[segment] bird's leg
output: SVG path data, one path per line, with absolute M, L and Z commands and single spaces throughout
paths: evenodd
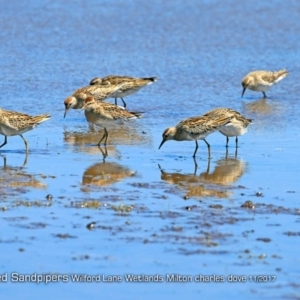
M 6 170 L 6 158 L 7 157 L 3 156 L 3 163 L 4 161 L 3 169 Z
M 264 98 L 267 98 L 266 94 L 267 93 L 263 92 L 262 91 Z
M 104 128 L 105 136 L 106 134 L 104 145 L 106 146 L 108 136 L 108 132 L 106 128 Z
M 26 152 L 26 154 L 25 159 L 21 168 L 21 169 L 27 164 L 28 158 L 28 152 Z
M 196 176 L 196 174 L 198 166 L 197 162 L 195 158 L 196 157 L 193 157 L 194 163 L 194 176 Z
M 21 135 L 20 135 L 23 140 L 25 144 L 26 150 L 26 154 L 28 154 L 28 143 L 25 138 Z
M 5 145 L 7 144 L 7 136 L 5 136 L 5 139 L 3 143 L 0 147 L 1 148 Z
M 206 143 L 208 148 L 208 152 L 209 156 L 208 155 L 209 159 L 211 157 L 210 154 L 210 145 L 204 138 L 205 143 Z
M 97 145 L 100 147 L 100 145 L 103 139 L 105 139 L 104 144 L 106 146 L 107 139 L 108 135 L 108 133 L 105 127 L 104 128 L 104 133 L 101 139 Z
M 115 98 L 115 105 L 117 105 L 117 98 Z
M 208 162 L 207 169 L 206 173 L 209 174 L 210 168 L 210 159 L 208 159 Z
M 124 100 L 123 99 L 122 97 L 121 99 L 123 103 L 125 109 L 126 108 L 126 104 Z
M 228 158 L 228 148 L 226 148 L 226 152 L 225 157 L 226 161 Z M 237 149 L 237 148 L 236 147 L 236 149 Z
M 197 150 L 198 150 L 198 144 L 197 140 L 195 140 L 196 146 L 193 156 L 195 158 Z
M 103 156 L 103 163 L 105 163 L 105 159 L 107 156 L 108 155 L 106 145 L 104 147 L 105 151 L 104 152 L 100 146 L 99 144 L 98 146 Z
M 239 148 L 236 148 L 235 153 L 235 159 L 237 159 L 238 149 Z
M 227 135 L 226 140 L 226 148 L 228 148 L 229 137 Z
M 238 148 L 238 137 L 236 135 L 236 148 Z

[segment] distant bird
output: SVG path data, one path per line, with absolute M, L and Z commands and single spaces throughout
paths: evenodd
M 229 137 L 237 136 L 236 137 L 236 147 L 238 147 L 238 136 L 242 135 L 247 132 L 247 126 L 251 124 L 253 120 L 245 118 L 243 115 L 236 111 L 232 109 L 228 108 L 217 108 L 210 111 L 206 114 L 204 115 L 208 115 L 211 119 L 222 117 L 228 117 L 229 121 L 218 129 L 219 132 L 226 136 L 226 147 L 228 147 Z
M 28 143 L 24 138 L 22 134 L 33 129 L 39 124 L 49 119 L 51 115 L 45 114 L 36 116 L 32 116 L 25 114 L 13 111 L 5 110 L 0 108 L 0 134 L 4 135 L 5 137 L 4 143 L 0 147 L 1 148 L 7 144 L 7 136 L 11 136 L 20 135 L 23 140 L 25 144 L 26 150 L 26 154 L 28 151 Z
M 189 118 L 182 121 L 175 127 L 168 128 L 164 131 L 162 135 L 163 139 L 159 147 L 159 150 L 165 142 L 169 140 L 183 141 L 188 140 L 186 141 L 191 141 L 195 140 L 196 146 L 193 156 L 194 158 L 198 149 L 198 144 L 197 140 L 204 140 L 208 148 L 208 153 L 210 158 L 210 145 L 205 139 L 208 135 L 218 130 L 230 121 L 230 117 L 226 115 L 222 115 L 218 116 L 213 115 L 213 119 L 209 113 L 204 114 L 206 115 L 195 117 Z
M 118 120 L 123 120 L 125 121 L 134 119 L 141 118 L 141 113 L 135 112 L 130 112 L 126 110 L 122 107 L 112 104 L 104 102 L 96 102 L 93 97 L 90 96 L 85 99 L 84 104 L 85 115 L 88 122 L 96 125 L 104 127 L 104 134 L 101 139 L 97 145 L 99 146 L 104 138 L 104 144 L 105 146 L 107 141 L 108 135 L 108 131 L 104 125 L 110 122 L 115 122 Z
M 277 71 L 271 72 L 273 71 L 254 71 L 249 73 L 242 81 L 243 90 L 242 93 L 242 98 L 247 88 L 248 89 L 255 91 L 260 91 L 262 92 L 264 97 L 266 98 L 266 92 L 274 85 L 280 81 L 288 75 L 288 71 L 284 69 L 283 70 Z
M 90 85 L 96 85 L 107 86 L 116 84 L 125 83 L 122 87 L 113 93 L 108 97 L 113 98 L 115 98 L 115 103 L 117 106 L 117 98 L 121 98 L 122 101 L 125 108 L 126 108 L 126 104 L 123 98 L 127 96 L 135 93 L 147 85 L 149 85 L 157 81 L 157 77 L 143 78 L 136 78 L 128 76 L 127 76 L 110 75 L 103 78 L 99 78 L 97 77 L 91 80 Z
M 116 92 L 116 91 L 125 84 L 121 83 L 120 84 L 102 85 L 92 85 L 81 88 L 77 90 L 69 97 L 64 100 L 65 109 L 64 118 L 70 108 L 75 109 L 80 109 L 82 108 L 84 104 L 84 100 L 89 96 L 93 96 L 95 100 L 100 101 L 102 101 L 109 97 L 112 93 Z

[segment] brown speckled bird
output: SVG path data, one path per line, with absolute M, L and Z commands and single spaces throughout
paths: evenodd
M 7 136 L 11 136 L 20 135 L 23 140 L 25 144 L 26 150 L 26 154 L 28 151 L 28 144 L 22 134 L 33 129 L 39 124 L 49 119 L 51 115 L 46 114 L 35 116 L 31 116 L 26 114 L 13 111 L 5 110 L 0 108 L 0 134 L 4 135 L 5 137 L 4 143 L 0 147 L 0 148 L 7 144 Z
M 122 107 L 112 104 L 104 102 L 96 102 L 93 97 L 90 96 L 85 99 L 84 104 L 85 115 L 88 122 L 96 125 L 104 127 L 104 134 L 98 144 L 99 147 L 104 138 L 104 145 L 106 145 L 108 134 L 108 132 L 105 126 L 106 123 L 119 120 L 125 121 L 134 119 L 141 118 L 141 113 L 134 112 L 130 112 L 126 110 Z
M 129 95 L 133 94 L 137 92 L 144 87 L 151 84 L 156 81 L 157 81 L 157 77 L 143 78 L 136 78 L 128 76 L 109 75 L 103 78 L 99 78 L 97 77 L 91 80 L 90 85 L 94 85 L 107 86 L 124 83 L 124 85 L 119 89 L 113 93 L 108 97 L 113 98 L 115 98 L 115 103 L 117 106 L 117 98 L 121 98 L 122 101 L 125 108 L 126 108 L 126 104 L 123 98 Z
M 248 89 L 255 91 L 260 91 L 262 92 L 264 97 L 266 98 L 266 92 L 274 85 L 280 81 L 288 75 L 288 71 L 284 69 L 283 70 L 271 72 L 272 71 L 265 71 L 261 70 L 259 71 L 255 71 L 248 73 L 246 77 L 242 80 L 243 91 L 242 92 L 242 98 L 247 88 Z

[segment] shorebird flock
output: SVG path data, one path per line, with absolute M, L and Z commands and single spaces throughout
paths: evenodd
M 104 133 L 97 145 L 100 146 L 102 141 L 106 146 L 108 135 L 106 124 L 117 120 L 126 121 L 142 117 L 142 112 L 132 112 L 127 110 L 124 98 L 157 81 L 157 77 L 142 78 L 138 78 L 127 76 L 122 76 L 110 75 L 105 77 L 92 79 L 89 86 L 80 88 L 64 100 L 65 111 L 64 119 L 70 109 L 79 109 L 84 110 L 86 118 L 89 124 L 103 127 Z M 247 128 L 253 121 L 245 117 L 237 111 L 230 108 L 215 108 L 201 116 L 196 116 L 180 121 L 176 126 L 165 129 L 162 135 L 162 141 L 159 147 L 159 150 L 165 142 L 170 140 L 181 141 L 195 141 L 195 149 L 193 155 L 195 158 L 198 148 L 198 140 L 202 140 L 206 143 L 208 150 L 208 154 L 210 157 L 210 146 L 205 138 L 212 133 L 217 131 L 226 136 L 226 148 L 228 146 L 229 137 L 235 137 L 236 147 L 238 147 L 238 136 L 242 135 L 247 132 Z M 7 144 L 7 137 L 18 135 L 24 140 L 27 153 L 28 151 L 28 144 L 22 134 L 33 129 L 39 124 L 49 119 L 50 114 L 44 114 L 36 116 L 32 116 L 18 112 L 5 110 L 0 108 L 0 134 L 4 135 L 5 139 L 0 148 Z M 261 91 L 266 99 L 266 93 L 270 88 L 288 75 L 287 71 L 284 69 L 279 71 L 254 71 L 247 74 L 242 81 L 242 98 L 246 90 Z M 107 98 L 115 98 L 115 104 L 104 102 Z M 123 107 L 117 105 L 118 97 L 122 101 Z

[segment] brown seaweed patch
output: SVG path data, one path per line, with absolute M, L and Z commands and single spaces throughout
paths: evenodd
M 300 236 L 300 232 L 295 232 L 287 231 L 289 232 L 284 232 L 284 235 L 291 236 Z
M 130 213 L 133 210 L 134 206 L 132 205 L 128 205 L 122 204 L 120 205 L 110 205 L 111 208 L 118 213 L 118 214 L 123 215 Z
M 241 206 L 243 208 L 252 209 L 256 208 L 255 207 L 254 203 L 250 200 L 248 200 L 244 202 Z
M 77 202 L 72 201 L 71 203 L 71 207 L 76 208 L 88 208 L 97 209 L 101 207 L 102 205 L 102 203 L 100 201 L 96 200 L 88 200 L 84 201 L 75 201 Z
M 40 222 L 31 222 L 33 223 L 25 224 L 18 224 L 17 226 L 22 228 L 29 229 L 37 229 L 46 228 L 44 227 L 48 226 L 48 224 Z
M 255 240 L 260 241 L 267 243 L 271 242 L 271 239 L 269 238 L 258 238 Z
M 65 239 L 73 238 L 77 238 L 78 237 L 68 234 L 53 234 L 53 236 L 58 238 Z
M 32 207 L 48 207 L 52 206 L 52 203 L 48 201 L 47 202 L 45 201 L 41 201 L 38 200 L 34 201 L 18 201 L 14 202 L 13 206 L 19 207 L 17 206 Z

